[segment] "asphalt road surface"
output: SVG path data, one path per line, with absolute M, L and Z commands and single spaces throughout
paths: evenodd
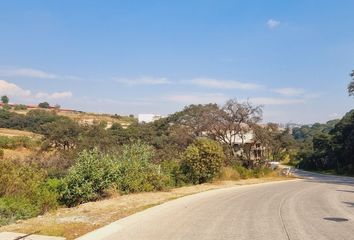
M 174 240 L 178 239 L 191 240 L 245 239 L 250 240 L 320 240 L 324 239 L 335 240 L 354 240 L 354 178 L 327 176 L 303 172 L 296 173 L 305 179 L 253 185 L 214 190 L 185 197 L 154 207 L 120 220 L 79 238 L 81 240 L 97 240 L 102 239 L 123 240 Z

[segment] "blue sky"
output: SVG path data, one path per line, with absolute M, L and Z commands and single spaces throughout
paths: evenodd
M 221 104 L 231 97 L 264 105 L 264 121 L 305 123 L 322 122 L 339 117 L 354 107 L 354 99 L 347 96 L 346 87 L 350 80 L 349 73 L 354 67 L 354 1 L 313 1 L 309 0 L 287 1 L 236 1 L 210 0 L 192 1 L 83 1 L 37 1 L 1 0 L 0 8 L 0 94 L 8 94 L 13 102 L 34 103 L 45 101 L 68 108 L 94 112 L 105 112 L 122 114 L 157 113 L 165 115 L 176 111 L 189 104 L 215 102 Z

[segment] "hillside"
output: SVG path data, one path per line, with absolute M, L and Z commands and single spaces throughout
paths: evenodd
M 107 127 L 110 127 L 113 123 L 117 123 L 121 125 L 123 126 L 121 127 L 126 127 L 133 123 L 135 121 L 134 117 L 128 116 L 124 116 L 108 114 L 89 113 L 81 111 L 66 109 L 57 109 L 52 107 L 48 109 L 40 108 L 32 106 L 29 106 L 27 109 L 23 110 L 16 110 L 12 109 L 9 111 L 14 112 L 20 114 L 27 114 L 29 111 L 38 109 L 48 111 L 53 111 L 57 113 L 59 115 L 68 117 L 82 124 L 87 124 L 91 125 L 95 122 L 105 122 L 107 123 Z

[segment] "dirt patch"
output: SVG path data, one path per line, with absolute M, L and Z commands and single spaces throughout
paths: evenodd
M 41 216 L 23 221 L 19 221 L 15 224 L 1 227 L 0 232 L 5 231 L 19 232 L 28 233 L 38 231 L 38 234 L 66 237 L 68 239 L 74 239 L 89 232 L 122 218 L 145 209 L 165 202 L 174 199 L 184 196 L 210 190 L 244 185 L 291 179 L 283 177 L 270 177 L 266 178 L 251 179 L 236 181 L 224 181 L 199 185 L 190 186 L 173 189 L 167 192 L 154 192 L 142 193 L 118 196 L 108 199 L 95 202 L 91 202 L 72 208 L 62 208 Z

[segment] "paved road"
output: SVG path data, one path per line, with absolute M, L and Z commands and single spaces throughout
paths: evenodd
M 321 175 L 303 172 L 298 172 L 298 174 L 306 179 L 281 182 L 269 183 L 215 190 L 181 198 L 144 211 L 120 220 L 94 232 L 80 238 L 80 240 L 96 240 L 100 239 L 125 240 L 174 240 L 178 239 L 189 240 L 224 240 L 235 239 L 240 240 L 244 239 L 251 240 L 320 240 L 324 239 L 337 240 L 354 240 L 354 179 L 350 178 Z

